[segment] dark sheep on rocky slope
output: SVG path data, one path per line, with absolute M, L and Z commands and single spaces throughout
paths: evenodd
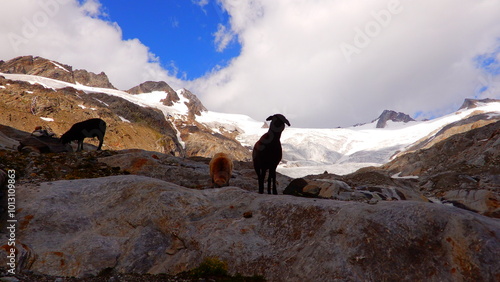
M 97 150 L 101 150 L 103 142 L 106 129 L 106 122 L 101 119 L 97 118 L 93 118 L 80 122 L 76 123 L 65 133 L 61 137 L 61 143 L 66 144 L 77 139 L 78 143 L 77 151 L 83 150 L 83 140 L 86 138 L 90 138 L 97 137 L 99 140 L 99 144 Z
M 212 183 L 214 187 L 218 188 L 229 185 L 229 181 L 232 174 L 233 164 L 232 160 L 227 154 L 223 153 L 216 153 L 213 157 L 209 164 L 210 172 L 210 176 L 212 180 Z
M 268 183 L 268 193 L 271 194 L 271 180 L 273 183 L 273 194 L 277 195 L 276 180 L 276 168 L 281 160 L 282 158 L 282 149 L 280 140 L 281 134 L 285 128 L 285 124 L 290 126 L 289 122 L 282 114 L 276 114 L 265 119 L 271 122 L 268 132 L 263 135 L 255 145 L 252 152 L 253 164 L 258 177 L 259 187 L 259 193 L 264 193 L 264 181 L 267 169 L 269 170 Z

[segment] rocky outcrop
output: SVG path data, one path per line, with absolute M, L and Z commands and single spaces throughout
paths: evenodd
M 167 106 L 172 106 L 181 100 L 179 94 L 189 101 L 185 103 L 188 108 L 188 113 L 191 118 L 194 118 L 195 115 L 200 115 L 204 111 L 208 111 L 203 105 L 196 95 L 185 89 L 181 89 L 178 93 L 171 88 L 166 82 L 162 81 L 156 82 L 152 81 L 148 81 L 130 89 L 127 92 L 131 94 L 137 94 L 148 93 L 156 91 L 162 91 L 167 94 L 165 98 L 160 101 Z
M 8 61 L 1 65 L 0 72 L 6 73 L 25 74 L 42 76 L 67 82 L 74 83 L 73 73 L 72 67 L 67 65 L 62 64 L 57 62 L 48 60 L 40 57 L 26 56 L 21 56 Z
M 3 133 L 0 128 L 0 150 L 17 150 L 18 146 L 20 145 L 20 142 L 19 141 L 12 138 Z M 1 128 L 1 124 L 0 126 Z
M 386 164 L 380 168 L 389 174 L 404 178 L 415 178 L 416 184 L 424 195 L 447 201 L 457 202 L 471 209 L 492 217 L 500 217 L 500 166 L 500 120 L 463 133 L 453 135 L 442 141 L 428 148 L 405 154 Z
M 382 114 L 376 119 L 372 122 L 378 121 L 377 122 L 376 128 L 385 128 L 388 120 L 389 121 L 398 122 L 402 122 L 406 123 L 415 120 L 408 115 L 400 112 L 396 112 L 391 110 L 384 110 Z
M 110 82 L 107 76 L 104 72 L 97 74 L 84 70 L 78 69 L 73 72 L 74 79 L 75 83 L 93 87 L 105 88 L 116 89 Z
M 234 160 L 246 161 L 250 160 L 251 154 L 249 149 L 243 146 L 237 141 L 231 138 L 225 136 L 219 133 L 215 133 L 211 130 L 203 125 L 195 122 L 192 124 L 184 124 L 178 123 L 177 129 L 178 127 L 181 134 L 180 136 L 186 146 L 186 156 L 199 156 L 208 158 L 212 158 L 216 153 L 223 152 L 228 152 Z
M 177 93 L 174 91 L 175 92 L 170 92 L 168 93 L 166 98 L 161 100 L 162 103 L 167 106 L 172 106 L 176 103 L 180 101 L 180 99 Z
M 199 100 L 197 96 L 192 93 L 189 90 L 183 89 L 180 90 L 180 95 L 181 95 L 189 101 L 185 103 L 189 110 L 189 117 L 193 119 L 195 115 L 201 115 L 202 112 L 207 111 L 207 110 L 200 100 Z M 162 101 L 165 105 L 166 100 L 162 100 Z
M 470 109 L 475 108 L 480 104 L 495 102 L 500 102 L 500 100 L 498 99 L 484 98 L 486 99 L 472 99 L 466 98 L 468 99 L 465 99 L 459 110 L 466 109 Z
M 438 131 L 434 132 L 422 139 L 416 142 L 410 147 L 406 149 L 404 153 L 413 152 L 420 149 L 424 149 L 429 148 L 438 143 L 445 140 L 450 137 L 455 135 L 469 131 L 473 129 L 477 129 L 489 124 L 494 123 L 500 120 L 500 115 L 493 113 L 484 113 L 476 111 L 469 116 L 456 122 L 451 123 L 445 126 Z
M 23 152 L 48 153 L 72 152 L 74 150 L 68 145 L 63 145 L 58 138 L 56 138 L 45 136 L 30 136 L 20 141 L 20 144 L 17 149 Z
M 428 202 L 428 199 L 414 189 L 412 184 L 407 182 L 393 179 L 388 175 L 382 172 L 372 171 L 368 168 L 349 175 L 343 176 L 328 174 L 307 176 L 303 178 L 294 179 L 284 190 L 284 194 L 298 196 L 338 200 L 345 201 L 356 201 L 374 204 L 381 201 L 405 201 L 409 200 L 414 201 Z
M 88 86 L 97 87 L 110 88 L 115 89 L 104 72 L 97 74 L 83 70 L 75 70 L 70 66 L 40 57 L 26 56 L 21 56 L 8 61 L 0 65 L 0 72 L 6 73 L 35 75 L 63 81 L 75 84 L 78 83 Z
M 445 205 L 408 201 L 386 201 L 371 205 L 365 203 L 310 199 L 296 197 L 260 195 L 234 187 L 204 190 L 187 189 L 171 183 L 147 177 L 130 175 L 43 183 L 38 186 L 22 185 L 17 188 L 19 229 L 16 236 L 20 268 L 37 273 L 65 276 L 88 277 L 105 271 L 143 273 L 176 273 L 196 267 L 205 257 L 214 256 L 227 263 L 229 272 L 251 276 L 260 275 L 271 281 L 309 281 L 356 280 L 383 281 L 392 280 L 459 281 L 493 281 L 498 277 L 500 245 L 500 225 L 497 220 Z M 6 253 L 0 256 L 1 263 L 5 265 Z
M 433 174 L 439 174 L 453 171 L 465 173 L 479 172 L 477 184 L 482 183 L 483 187 L 487 188 L 487 183 L 486 178 L 479 182 L 479 175 L 485 174 L 499 175 L 500 153 L 500 121 L 462 133 L 454 135 L 428 148 L 405 154 L 381 167 L 387 170 L 391 173 L 399 173 L 400 177 L 409 176 L 419 176 Z M 500 183 L 491 183 L 491 188 L 500 187 Z M 455 186 L 450 183 L 446 186 Z
M 137 150 L 123 150 L 118 154 L 100 158 L 99 161 L 106 164 L 111 167 L 119 168 L 123 173 L 146 176 L 159 179 L 177 184 L 184 187 L 198 189 L 206 188 L 210 186 L 210 181 L 208 167 L 205 163 L 184 159 L 149 151 Z
M 139 150 L 124 150 L 116 154 L 99 158 L 99 162 L 103 163 L 114 168 L 119 168 L 122 173 L 146 176 L 170 182 L 185 187 L 197 189 L 204 189 L 212 187 L 211 180 L 209 174 L 209 164 L 210 158 L 197 157 L 185 158 L 180 158 L 155 152 Z M 257 179 L 252 164 L 248 162 L 234 161 L 234 168 L 231 180 L 231 184 L 243 189 L 250 191 L 256 191 L 256 187 Z M 280 194 L 291 180 L 289 177 L 277 173 L 277 179 L 280 184 L 278 188 Z
M 156 91 L 161 91 L 165 92 L 169 95 L 171 94 L 175 94 L 175 92 L 166 82 L 162 81 L 154 82 L 156 81 L 148 81 L 143 83 L 128 90 L 127 91 L 128 93 L 133 94 L 137 94 L 148 93 Z

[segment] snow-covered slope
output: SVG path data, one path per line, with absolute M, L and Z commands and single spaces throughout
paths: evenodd
M 356 127 L 329 129 L 314 129 L 294 128 L 292 119 L 292 126 L 285 129 L 282 135 L 283 159 L 278 171 L 289 176 L 296 177 L 319 173 L 326 171 L 337 174 L 345 174 L 350 173 L 362 167 L 385 164 L 397 152 L 405 150 L 409 145 L 449 124 L 465 118 L 475 111 L 490 112 L 494 113 L 490 118 L 500 118 L 500 102 L 482 104 L 473 109 L 466 109 L 429 121 L 401 123 L 388 122 L 386 128 L 377 129 L 375 122 Z M 187 117 L 188 109 L 185 104 L 187 100 L 182 94 L 183 90 L 177 90 L 180 100 L 172 106 L 165 106 L 160 100 L 166 98 L 166 92 L 162 91 L 133 95 L 123 91 L 105 88 L 98 88 L 64 82 L 38 76 L 15 74 L 0 74 L 8 79 L 25 81 L 40 84 L 46 87 L 55 89 L 69 86 L 87 92 L 100 92 L 120 97 L 139 105 L 152 107 L 160 109 L 167 118 L 183 119 Z M 263 128 L 265 116 L 260 122 L 244 115 L 220 113 L 208 111 L 196 117 L 197 122 L 204 124 L 216 132 L 226 131 L 238 133 L 237 140 L 243 145 L 251 148 L 260 137 L 267 129 Z
M 500 119 L 500 103 L 489 103 L 477 108 L 459 111 L 433 120 L 427 121 L 388 124 L 387 128 L 377 129 L 369 124 L 362 127 L 354 127 L 342 129 L 300 129 L 288 128 L 283 132 L 282 141 L 284 150 L 283 163 L 280 167 L 279 171 L 290 176 L 297 177 L 326 171 L 337 174 L 345 174 L 353 172 L 361 167 L 382 165 L 387 162 L 398 152 L 403 151 L 412 144 L 447 125 L 465 118 L 477 111 L 488 112 L 493 112 L 490 118 Z

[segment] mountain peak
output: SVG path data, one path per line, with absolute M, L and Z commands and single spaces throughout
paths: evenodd
M 67 65 L 51 60 L 35 56 L 20 56 L 5 62 L 0 63 L 0 72 L 12 74 L 24 74 L 40 76 L 75 84 L 79 83 L 86 86 L 106 88 L 116 89 L 109 81 L 107 75 L 103 72 L 97 74 L 83 70 L 73 70 L 72 66 Z
M 163 91 L 168 93 L 168 94 L 172 93 L 172 94 L 176 92 L 164 81 L 147 81 L 126 91 L 127 92 L 131 94 L 137 94 L 148 93 L 156 91 Z
M 408 115 L 404 113 L 390 110 L 384 110 L 382 114 L 376 119 L 371 122 L 373 122 L 377 121 L 376 129 L 377 128 L 385 128 L 388 120 L 389 121 L 398 122 L 402 122 L 406 123 L 412 121 L 416 121 Z
M 183 88 L 178 92 L 182 95 L 187 99 L 189 100 L 189 102 L 185 102 L 187 106 L 189 109 L 189 114 L 193 116 L 196 115 L 200 116 L 202 111 L 203 112 L 207 111 L 207 110 L 197 96 L 188 90 Z
M 498 99 L 484 98 L 486 99 L 474 99 L 466 98 L 463 103 L 459 110 L 466 109 L 470 109 L 475 108 L 481 105 L 482 104 L 496 102 L 500 102 L 500 100 Z

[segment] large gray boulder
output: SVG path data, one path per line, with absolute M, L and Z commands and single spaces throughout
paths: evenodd
M 228 263 L 230 274 L 262 275 L 271 281 L 399 281 L 405 280 L 434 281 L 493 281 L 500 276 L 500 221 L 461 209 L 444 205 L 411 201 L 384 201 L 371 205 L 365 203 L 303 198 L 284 195 L 275 196 L 263 195 L 233 187 L 203 190 L 188 189 L 168 182 L 143 176 L 128 175 L 81 180 L 48 182 L 37 185 L 18 185 L 16 197 L 19 223 L 16 238 L 21 268 L 44 274 L 83 277 L 95 275 L 108 268 L 120 272 L 151 273 L 175 273 L 195 267 L 206 257 L 215 256 Z M 0 263 L 5 264 L 6 254 L 0 254 Z

